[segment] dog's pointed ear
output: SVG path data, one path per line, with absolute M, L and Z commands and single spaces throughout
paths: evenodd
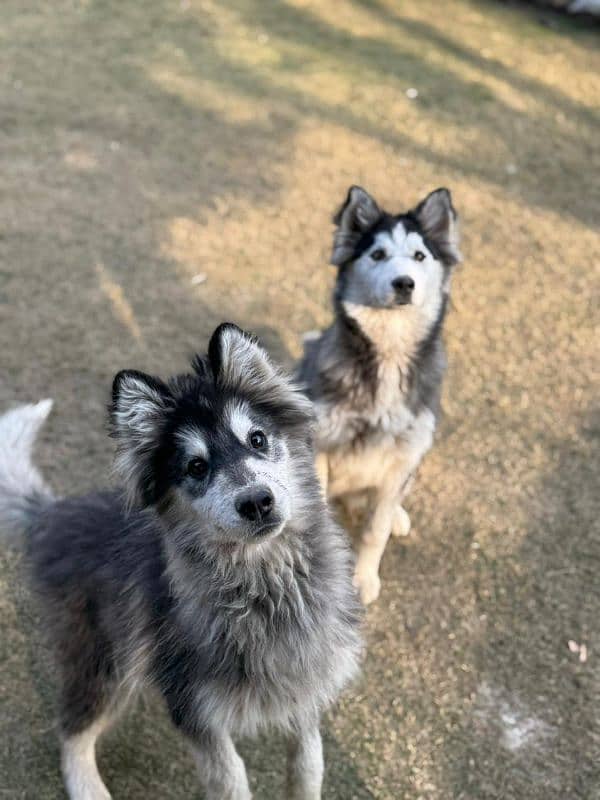
M 282 370 L 272 362 L 267 352 L 258 342 L 255 337 L 231 323 L 224 323 L 217 328 L 211 338 L 208 350 L 208 358 L 217 386 L 245 395 L 256 405 L 264 408 L 266 412 L 277 415 L 283 425 L 293 425 L 304 424 L 313 419 L 313 407 L 311 402 Z
M 331 263 L 337 266 L 344 264 L 352 257 L 355 247 L 363 233 L 375 225 L 381 216 L 381 212 L 376 202 L 362 187 L 352 186 L 349 190 L 346 200 L 333 217 L 333 221 L 337 228 L 334 237 L 334 242 Z
M 119 439 L 127 439 L 134 438 L 138 440 L 145 439 L 153 434 L 153 426 L 157 419 L 161 418 L 169 407 L 173 398 L 169 387 L 159 379 L 135 370 L 122 370 L 114 378 L 112 390 L 111 417 L 113 434 Z
M 153 471 L 151 467 L 152 456 L 159 443 L 161 433 L 167 415 L 173 404 L 173 396 L 168 386 L 158 379 L 134 370 L 123 370 L 116 375 L 113 382 L 110 410 L 111 433 L 117 441 L 117 450 L 115 460 L 115 468 L 125 482 L 128 502 L 131 507 L 148 505 L 154 498 Z
M 451 193 L 445 188 L 439 188 L 430 193 L 412 212 L 416 218 L 424 234 L 436 247 L 445 263 L 451 266 L 461 261 L 462 257 L 459 248 L 459 235 L 457 215 L 452 203 Z

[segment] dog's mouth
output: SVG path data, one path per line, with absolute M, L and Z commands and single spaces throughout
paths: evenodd
M 252 530 L 251 535 L 253 539 L 263 539 L 276 532 L 279 532 L 283 525 L 283 522 L 280 518 L 275 520 L 272 520 L 257 527 Z
M 388 310 L 393 310 L 403 306 L 412 305 L 413 301 L 411 297 L 407 297 L 394 294 L 396 295 L 386 297 L 386 302 L 381 307 Z

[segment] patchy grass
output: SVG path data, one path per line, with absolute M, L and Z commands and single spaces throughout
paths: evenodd
M 409 543 L 391 541 L 383 566 L 384 592 L 366 620 L 369 651 L 363 678 L 332 713 L 326 725 L 327 798 L 460 800 L 596 798 L 600 781 L 600 674 L 598 650 L 600 530 L 597 371 L 600 55 L 596 28 L 556 16 L 552 28 L 539 24 L 539 12 L 468 0 L 401 2 L 397 0 L 192 0 L 188 3 L 60 0 L 36 6 L 5 0 L 0 25 L 1 143 L 4 192 L 0 198 L 0 406 L 52 395 L 57 407 L 42 441 L 40 461 L 58 492 L 81 490 L 107 480 L 111 449 L 104 427 L 104 407 L 111 375 L 124 365 L 168 373 L 204 342 L 215 323 L 230 318 L 257 332 L 287 362 L 298 354 L 301 333 L 328 321 L 330 216 L 352 182 L 362 182 L 392 208 L 403 208 L 437 185 L 450 185 L 463 220 L 465 264 L 456 279 L 448 336 L 451 363 L 440 443 L 428 459 L 409 504 L 416 535 Z M 52 671 L 35 633 L 35 621 L 15 552 L 2 550 L 0 580 L 0 797 L 45 800 L 62 796 L 54 731 Z M 191 761 L 156 699 L 147 699 L 101 745 L 101 767 L 116 798 L 189 798 L 197 792 Z M 242 744 L 258 799 L 281 796 L 284 752 L 277 738 Z M 568 650 L 568 639 L 588 645 L 587 662 Z

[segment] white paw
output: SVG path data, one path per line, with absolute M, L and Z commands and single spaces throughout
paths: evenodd
M 320 338 L 321 334 L 321 330 L 311 330 L 304 333 L 302 337 L 303 342 L 311 342 L 316 340 Z
M 364 605 L 368 605 L 373 602 L 378 598 L 380 592 L 381 584 L 377 571 L 371 568 L 361 568 L 359 564 L 356 570 L 353 581 L 354 586 L 359 590 L 361 600 Z
M 398 505 L 394 512 L 392 527 L 392 534 L 396 537 L 403 537 L 409 535 L 411 528 L 411 521 L 409 515 L 402 506 Z
M 91 784 L 83 785 L 79 784 L 75 786 L 72 782 L 66 783 L 70 800 L 112 800 L 111 796 L 104 784 L 100 780 Z

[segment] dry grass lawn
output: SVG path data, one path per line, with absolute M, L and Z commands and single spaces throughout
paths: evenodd
M 166 373 L 183 367 L 217 322 L 230 318 L 256 332 L 287 363 L 297 356 L 302 332 L 328 323 L 330 216 L 351 182 L 361 182 L 393 210 L 404 208 L 438 185 L 449 185 L 462 216 L 465 262 L 456 279 L 447 335 L 451 360 L 441 434 L 408 504 L 416 534 L 409 542 L 391 541 L 383 563 L 384 593 L 367 615 L 368 654 L 363 677 L 326 720 L 326 800 L 598 800 L 600 796 L 600 437 L 598 327 L 600 243 L 600 28 L 539 11 L 493 2 L 409 0 L 57 0 L 49 4 L 4 0 L 0 22 L 0 166 L 0 408 L 50 395 L 57 404 L 40 446 L 40 462 L 58 492 L 80 491 L 107 481 L 111 457 L 104 410 L 112 374 L 124 366 Z M 15 551 L 0 547 L 0 799 L 45 800 L 61 797 L 51 675 Z M 190 757 L 156 699 L 150 698 L 104 740 L 99 762 L 116 799 L 199 797 Z M 276 737 L 241 744 L 258 800 L 282 797 L 283 745 Z M 587 661 L 568 649 L 569 640 L 588 646 Z

